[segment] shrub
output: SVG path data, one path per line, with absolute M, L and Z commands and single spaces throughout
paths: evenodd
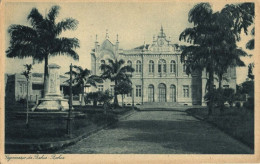
M 239 108 L 241 107 L 241 103 L 240 102 L 236 102 L 235 105 L 238 109 Z
M 204 98 L 208 105 L 211 96 L 213 96 L 214 107 L 215 106 L 220 106 L 222 105 L 223 107 L 225 99 L 223 95 L 223 90 L 221 89 L 214 89 L 211 94 L 208 92 L 205 94 Z
M 98 96 L 99 92 L 89 92 L 91 93 L 87 93 L 85 97 L 85 100 L 86 102 L 93 101 L 93 106 L 97 106 L 98 98 Z
M 224 95 L 222 95 L 224 99 L 228 102 L 230 106 L 232 106 L 235 99 L 235 94 L 234 89 L 230 88 L 226 88 L 222 91 L 224 92 L 222 94 Z
M 243 108 L 244 107 L 250 110 L 254 110 L 254 97 L 250 97 L 249 96 L 248 101 L 247 101 L 243 104 Z
M 18 101 L 18 103 L 23 104 L 25 104 L 26 103 L 26 99 L 22 98 Z

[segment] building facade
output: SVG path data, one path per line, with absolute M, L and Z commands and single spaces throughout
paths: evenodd
M 128 50 L 120 49 L 119 45 L 118 36 L 115 44 L 112 43 L 107 35 L 105 40 L 100 45 L 96 40 L 95 47 L 91 53 L 91 69 L 93 74 L 97 75 L 101 75 L 100 64 L 107 62 L 107 59 L 123 59 L 127 65 L 131 65 L 135 70 L 132 74 L 132 82 L 133 92 L 125 96 L 124 101 L 128 105 L 133 103 L 136 104 L 156 103 L 163 104 L 170 103 L 174 104 L 193 105 L 205 105 L 204 96 L 206 91 L 207 75 L 206 71 L 194 71 L 189 75 L 186 74 L 186 64 L 181 62 L 181 50 L 177 44 L 172 44 L 164 32 L 162 27 L 157 37 L 153 37 L 153 40 L 151 44 L 145 44 L 136 48 Z M 222 83 L 223 87 L 236 89 L 236 72 L 235 68 L 229 68 Z M 92 91 L 100 91 L 109 90 L 113 93 L 114 84 L 108 81 L 103 82 L 105 83 L 99 84 L 97 88 L 92 88 Z M 119 96 L 119 102 L 121 96 Z
M 18 101 L 22 99 L 26 99 L 27 93 L 27 81 L 24 75 L 17 73 L 15 74 L 5 74 L 5 104 L 7 105 L 11 105 Z M 35 102 L 41 98 L 43 97 L 43 92 L 44 84 L 43 86 L 44 78 L 43 73 L 32 73 L 30 76 L 29 86 L 28 91 L 28 100 L 31 102 Z M 61 94 L 64 95 L 69 93 L 68 88 L 68 84 L 64 81 L 68 80 L 68 78 L 64 76 L 60 75 L 60 86 Z

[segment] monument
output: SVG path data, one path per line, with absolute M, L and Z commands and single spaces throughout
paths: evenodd
M 60 76 L 59 72 L 60 66 L 56 64 L 49 64 L 48 66 L 48 70 L 49 76 L 47 77 L 46 86 L 44 89 L 44 98 L 40 99 L 39 98 L 39 103 L 34 107 L 32 108 L 33 112 L 34 110 L 39 111 L 43 110 L 52 111 L 61 111 L 68 110 L 69 108 L 68 100 L 63 98 L 60 92 Z

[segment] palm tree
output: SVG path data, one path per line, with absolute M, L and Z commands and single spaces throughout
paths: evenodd
M 96 75 L 91 75 L 90 77 L 91 71 L 87 69 L 88 68 L 84 69 L 80 66 L 73 65 L 75 66 L 72 67 L 76 70 L 72 70 L 72 76 L 74 77 L 72 81 L 72 83 L 73 83 L 80 86 L 81 88 L 82 97 L 81 101 L 81 105 L 83 105 L 84 99 L 84 88 L 86 84 L 89 84 L 96 87 L 96 83 L 102 83 L 103 81 L 100 77 Z M 70 74 L 70 72 L 66 72 L 65 74 Z M 69 83 L 69 80 L 68 81 Z
M 31 27 L 22 25 L 18 25 L 14 24 L 9 27 L 8 31 L 11 37 L 10 42 L 10 46 L 6 52 L 8 57 L 13 58 L 17 57 L 22 58 L 32 57 L 34 62 L 44 62 L 44 88 L 46 88 L 46 82 L 48 74 L 48 60 L 50 56 L 67 55 L 71 57 L 75 60 L 78 60 L 79 58 L 78 54 L 74 50 L 75 48 L 79 48 L 79 42 L 77 38 L 73 38 L 59 37 L 62 31 L 71 30 L 75 30 L 77 27 L 78 21 L 71 18 L 67 18 L 57 23 L 55 20 L 59 14 L 60 6 L 53 6 L 49 11 L 49 12 L 44 18 L 39 12 L 36 8 L 33 8 L 27 18 L 31 25 Z
M 116 92 L 116 87 L 119 83 L 119 81 L 130 81 L 131 73 L 132 72 L 134 72 L 134 69 L 129 65 L 124 65 L 125 61 L 123 59 L 117 60 L 118 59 L 112 60 L 113 59 L 108 59 L 108 64 L 102 64 L 100 67 L 100 68 L 103 72 L 104 73 L 100 76 L 104 79 L 109 79 L 110 81 L 115 83 L 114 92 L 114 107 L 120 106 L 118 104 L 117 94 L 118 96 L 117 90 Z
M 236 45 L 236 41 L 241 40 L 239 35 L 242 29 L 246 30 L 249 25 L 246 18 L 236 19 L 228 7 L 224 8 L 221 12 L 217 12 L 213 13 L 213 11 L 209 3 L 201 3 L 194 6 L 190 11 L 188 17 L 189 22 L 194 24 L 194 27 L 185 29 L 180 35 L 179 40 L 183 40 L 194 45 L 187 46 L 182 52 L 181 55 L 181 61 L 186 63 L 188 67 L 187 72 L 188 74 L 192 70 L 198 69 L 201 70 L 205 69 L 209 74 L 208 84 L 209 88 L 209 95 L 211 95 L 209 98 L 209 115 L 211 115 L 213 106 L 213 94 L 212 96 L 214 85 L 214 73 L 224 71 L 235 62 L 236 64 L 239 58 L 237 54 L 238 50 Z M 220 65 L 220 61 L 225 60 L 227 56 L 232 59 L 222 65 Z M 221 66 L 221 70 L 216 68 L 217 65 Z
M 29 81 L 32 68 L 32 65 L 30 64 L 26 64 L 24 65 L 26 69 L 22 74 L 23 75 L 26 77 L 27 83 L 27 88 L 26 103 L 26 126 L 28 129 L 29 125 L 28 113 L 29 109 L 28 104 L 29 86 Z

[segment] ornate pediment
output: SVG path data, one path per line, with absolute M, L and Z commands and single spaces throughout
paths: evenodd
M 149 51 L 158 52 L 173 52 L 175 50 L 173 46 L 171 45 L 169 40 L 167 40 L 166 35 L 163 30 L 163 27 L 161 27 L 161 29 L 156 39 L 154 36 L 153 40 L 153 44 L 150 45 L 148 49 Z

